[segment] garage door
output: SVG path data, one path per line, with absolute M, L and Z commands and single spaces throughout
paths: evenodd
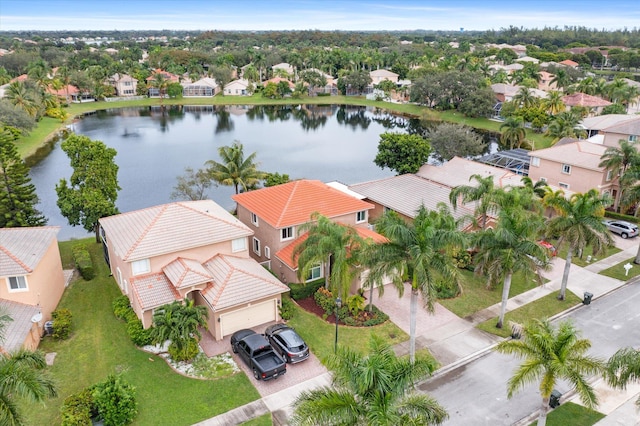
M 222 336 L 229 335 L 241 329 L 249 328 L 272 321 L 276 321 L 276 315 L 277 311 L 276 304 L 276 300 L 269 300 L 269 301 L 257 304 L 231 312 L 223 314 L 220 317 Z

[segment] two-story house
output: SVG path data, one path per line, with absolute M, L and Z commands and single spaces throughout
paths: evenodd
M 253 234 L 252 230 L 210 199 L 167 204 L 103 218 L 99 220 L 105 256 L 115 280 L 123 293 L 129 297 L 132 307 L 146 328 L 152 325 L 154 310 L 166 304 L 188 298 L 209 309 L 208 323 L 209 331 L 217 341 L 238 330 L 278 320 L 281 294 L 290 290 L 249 256 L 249 240 Z
M 109 84 L 113 86 L 115 90 L 116 96 L 120 97 L 124 97 L 135 96 L 137 93 L 137 87 L 138 81 L 130 75 L 117 73 L 108 78 Z
M 266 265 L 285 283 L 299 282 L 297 275 L 297 264 L 291 256 L 293 249 L 304 239 L 304 234 L 300 232 L 300 227 L 311 220 L 311 215 L 316 212 L 338 223 L 354 226 L 363 237 L 376 239 L 381 237 L 369 230 L 369 211 L 375 207 L 371 204 L 316 180 L 298 180 L 284 184 L 238 194 L 232 197 L 237 203 L 237 217 L 254 232 L 250 245 L 251 256 L 259 262 Z M 324 268 L 319 264 L 308 279 L 322 278 Z
M 35 349 L 39 344 L 45 322 L 51 319 L 51 314 L 56 308 L 64 291 L 65 284 L 57 238 L 59 227 L 41 227 L 9 228 L 0 229 L 0 308 L 13 319 L 8 323 L 4 335 L 4 341 L 0 343 L 3 349 L 9 352 L 20 348 Z
M 380 69 L 369 72 L 369 75 L 372 81 L 371 84 L 375 86 L 385 80 L 388 80 L 394 83 L 398 84 L 399 75 L 391 71 L 384 69 Z
M 630 142 L 640 142 L 640 116 L 635 116 L 631 116 L 626 120 L 622 120 L 612 125 L 600 130 L 600 132 L 603 136 L 603 142 L 606 147 L 619 147 L 619 140 L 626 140 Z

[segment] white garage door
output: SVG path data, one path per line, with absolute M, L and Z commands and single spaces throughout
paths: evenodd
M 241 329 L 249 328 L 272 321 L 276 321 L 276 312 L 277 314 L 276 300 L 269 300 L 269 301 L 261 303 L 231 312 L 223 314 L 220 317 L 222 336 L 229 335 Z

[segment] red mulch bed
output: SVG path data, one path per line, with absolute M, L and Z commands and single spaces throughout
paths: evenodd
M 323 309 L 319 306 L 317 304 L 313 296 L 307 298 L 295 301 L 297 304 L 307 311 L 314 314 L 322 319 L 325 313 Z M 335 314 L 332 314 L 325 319 L 327 323 L 335 324 Z M 342 320 L 338 322 L 342 325 Z

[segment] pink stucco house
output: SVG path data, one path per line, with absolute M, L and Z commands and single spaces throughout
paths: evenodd
M 101 234 L 106 258 L 114 278 L 123 293 L 129 297 L 132 307 L 146 328 L 152 325 L 154 310 L 166 304 L 188 298 L 209 309 L 208 330 L 217 341 L 238 330 L 278 320 L 282 294 L 290 290 L 250 257 L 248 239 L 253 235 L 253 231 L 210 199 L 166 204 L 100 219 Z
M 4 342 L 0 343 L 2 349 L 9 352 L 20 348 L 35 349 L 38 345 L 43 332 L 44 322 L 51 320 L 51 314 L 56 308 L 64 291 L 65 283 L 57 240 L 58 227 L 39 227 L 11 228 L 0 229 L 0 308 L 14 320 L 7 324 Z

